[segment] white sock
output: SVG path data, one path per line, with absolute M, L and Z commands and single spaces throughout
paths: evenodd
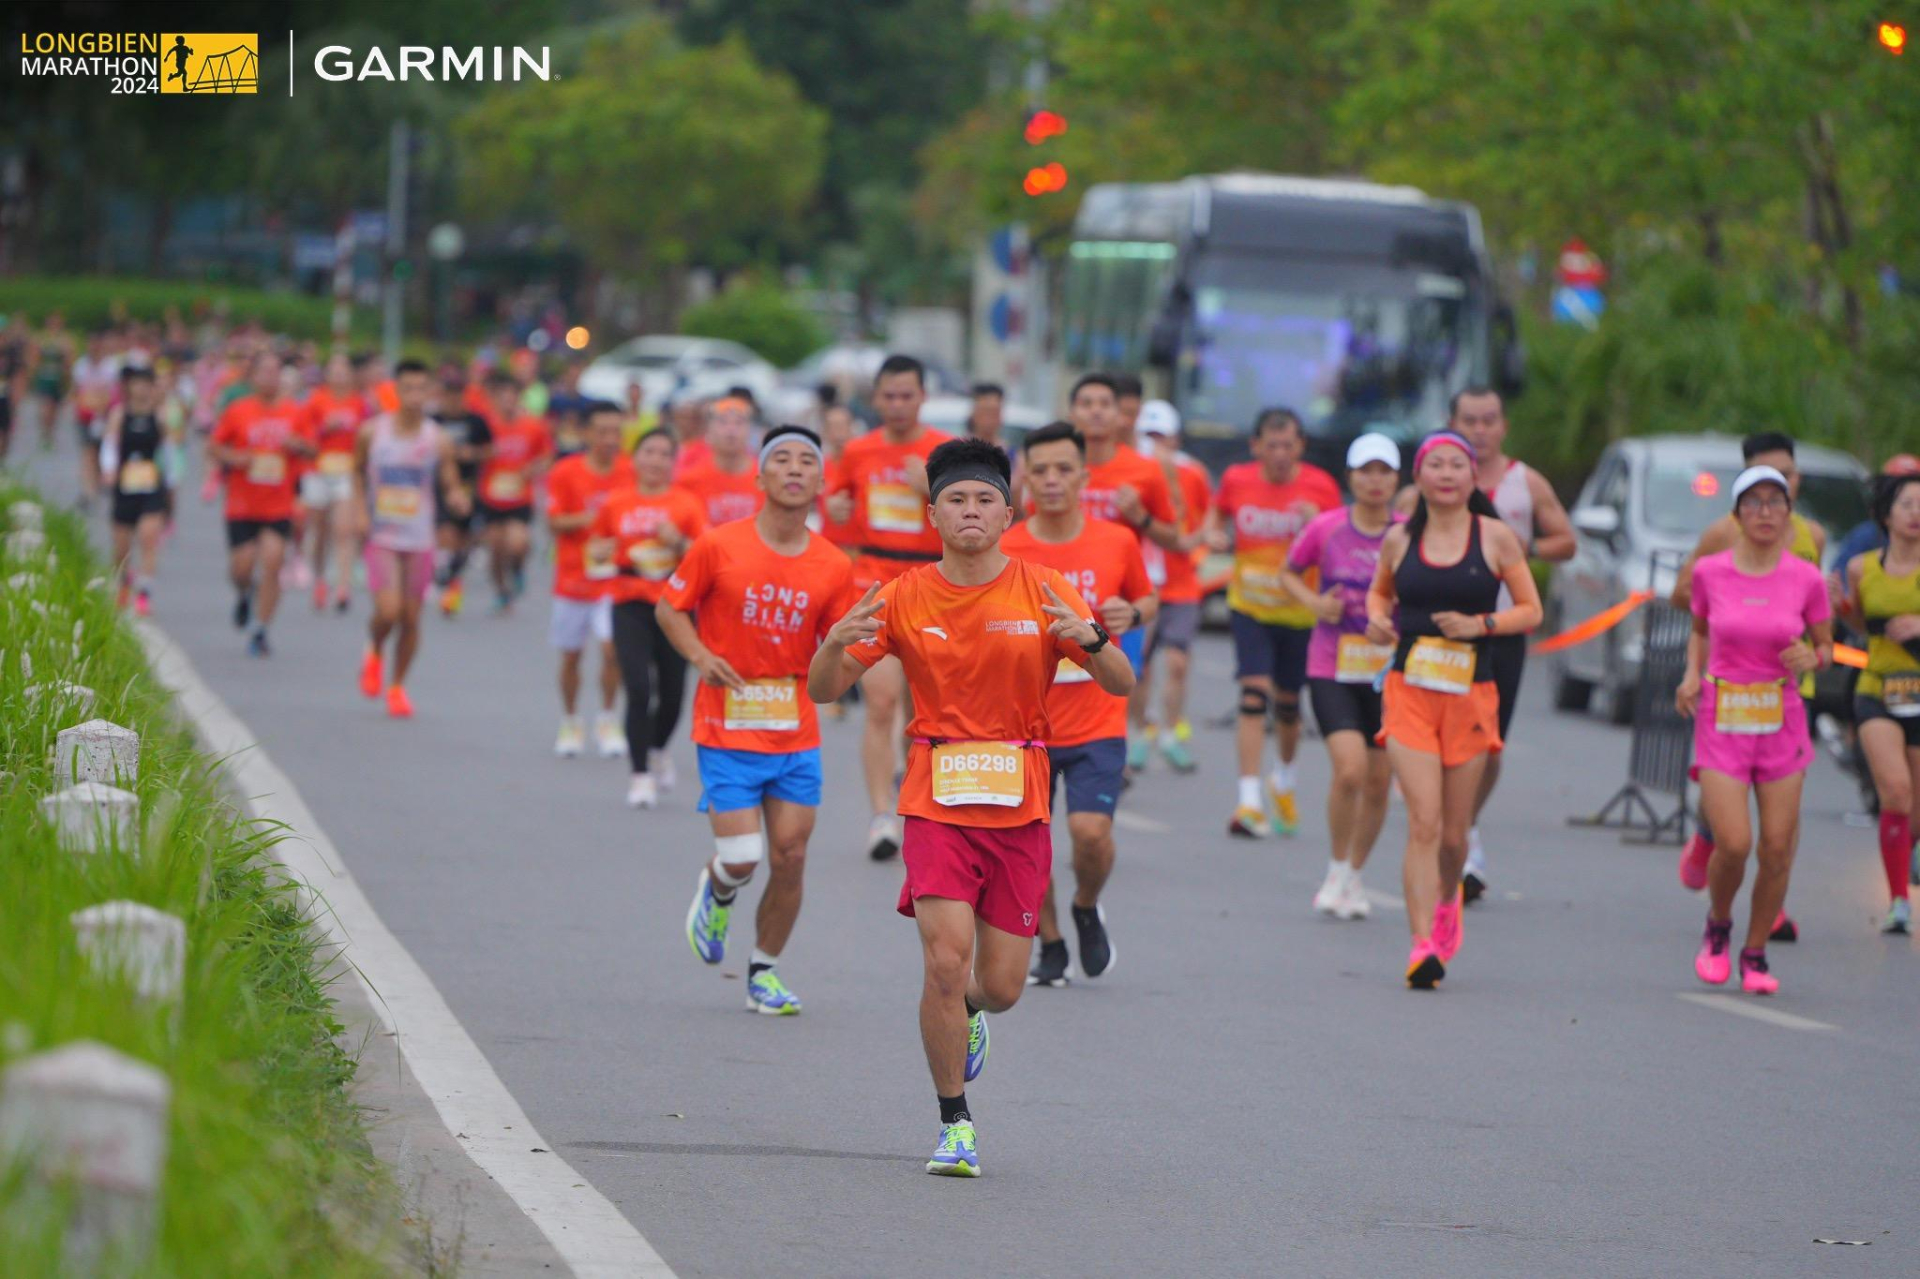
M 770 968 L 776 966 L 778 957 L 768 954 L 757 947 L 750 954 L 750 965 L 764 965 Z
M 1467 837 L 1467 856 L 1465 869 L 1470 870 L 1484 878 L 1485 864 L 1485 855 L 1477 826 L 1470 828 Z
M 1260 785 L 1260 779 L 1256 776 L 1251 777 L 1243 776 L 1238 779 L 1239 807 L 1259 810 L 1263 804 Z
M 1270 779 L 1274 788 L 1282 792 L 1292 792 L 1295 788 L 1295 780 L 1294 765 L 1284 762 L 1276 762 L 1270 774 Z
M 1350 890 L 1357 892 L 1362 890 L 1362 878 L 1361 871 L 1353 867 L 1350 862 L 1345 867 L 1346 882 Z
M 1330 859 L 1327 871 L 1327 879 L 1337 881 L 1343 880 L 1347 871 L 1347 864 L 1337 860 Z

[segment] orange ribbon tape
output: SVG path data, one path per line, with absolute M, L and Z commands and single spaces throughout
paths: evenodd
M 1635 591 L 1619 603 L 1556 635 L 1532 644 L 1532 651 L 1538 653 L 1551 653 L 1582 643 L 1617 625 L 1636 609 L 1653 597 L 1650 591 Z

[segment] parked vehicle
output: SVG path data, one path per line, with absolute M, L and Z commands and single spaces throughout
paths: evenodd
M 1569 513 L 1578 538 L 1575 557 L 1553 569 L 1545 634 L 1571 627 L 1643 589 L 1665 598 L 1673 588 L 1679 566 L 1712 521 L 1729 512 L 1731 484 L 1743 467 L 1738 438 L 1719 435 L 1668 435 L 1621 440 L 1606 450 Z M 1601 691 L 1604 709 L 1616 723 L 1629 719 L 1644 641 L 1644 618 L 1638 611 L 1610 631 L 1550 658 L 1559 710 L 1586 710 L 1596 689 Z M 1852 456 L 1826 447 L 1800 446 L 1796 458 L 1802 477 L 1797 511 L 1825 527 L 1830 544 L 1867 515 L 1867 470 Z
M 652 335 L 631 339 L 593 360 L 582 374 L 580 388 L 582 395 L 626 405 L 629 384 L 639 381 L 645 407 L 653 411 L 669 400 L 691 395 L 698 398 L 715 398 L 735 386 L 747 386 L 763 409 L 771 409 L 777 402 L 780 375 L 774 366 L 745 345 L 730 340 L 672 335 Z

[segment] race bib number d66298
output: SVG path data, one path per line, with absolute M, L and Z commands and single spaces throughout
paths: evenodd
M 1017 807 L 1024 801 L 1024 750 L 1020 747 L 1000 742 L 966 742 L 937 744 L 932 751 L 932 794 L 935 802 L 943 806 L 987 805 Z

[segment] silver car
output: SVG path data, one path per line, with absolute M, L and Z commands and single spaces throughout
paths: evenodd
M 1719 435 L 1672 435 L 1624 439 L 1607 448 L 1569 514 L 1578 538 L 1575 556 L 1554 569 L 1545 635 L 1569 628 L 1621 601 L 1634 591 L 1650 589 L 1662 598 L 1671 592 L 1679 566 L 1709 524 L 1730 510 L 1731 483 L 1744 466 L 1738 438 Z M 1608 717 L 1618 724 L 1630 719 L 1644 636 L 1643 615 L 1636 611 L 1611 631 L 1549 657 L 1558 709 L 1585 710 L 1597 688 Z M 1832 449 L 1802 444 L 1795 452 L 1802 479 L 1797 511 L 1825 527 L 1830 546 L 1867 515 L 1867 471 L 1854 457 Z

